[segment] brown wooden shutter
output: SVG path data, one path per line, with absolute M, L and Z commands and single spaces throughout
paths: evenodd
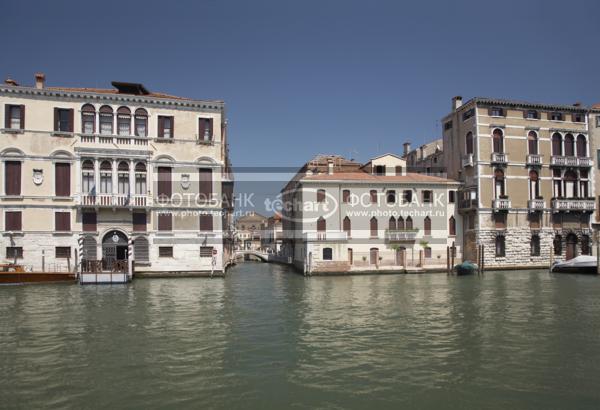
M 11 106 L 9 104 L 5 104 L 5 128 L 8 129 L 10 128 L 10 108 Z
M 158 137 L 160 138 L 164 138 L 164 117 L 160 116 L 158 118 Z
M 55 195 L 58 196 L 66 197 L 70 196 L 70 164 L 66 163 L 55 163 Z
M 200 140 L 204 140 L 205 138 L 206 124 L 206 120 L 205 118 L 201 118 L 199 119 L 198 138 Z
M 343 190 L 342 194 L 343 196 L 342 200 L 344 204 L 349 202 L 350 194 L 350 190 Z
M 174 123 L 174 116 L 169 117 L 171 118 L 171 139 L 174 139 L 175 138 Z
M 69 119 L 68 132 L 74 132 L 74 109 L 70 109 L 69 112 Z
M 325 232 L 326 230 L 326 220 L 322 217 L 317 220 L 317 231 L 321 232 Z
M 59 131 L 59 109 L 55 107 L 54 110 L 54 123 L 53 130 L 55 131 Z
M 208 119 L 209 136 L 209 140 L 213 141 L 213 119 L 211 118 L 212 119 Z
M 145 232 L 147 229 L 147 216 L 145 212 L 136 212 L 132 214 L 132 216 L 133 230 L 139 232 Z
M 430 236 L 431 234 L 431 220 L 429 217 L 425 217 L 424 222 L 424 234 Z
M 83 212 L 82 215 L 82 225 L 83 231 L 88 231 L 95 232 L 97 229 L 97 216 L 95 212 Z
M 5 161 L 5 195 L 21 195 L 21 163 L 18 161 Z
M 213 216 L 210 214 L 201 214 L 199 224 L 200 222 L 200 231 L 211 232 L 213 231 Z
M 172 194 L 171 172 L 171 168 L 167 167 L 158 167 L 158 177 L 157 196 L 159 197 L 164 196 L 170 198 Z
M 322 203 L 320 202 L 325 202 L 325 199 L 326 195 L 325 190 L 321 189 L 317 190 L 317 202 Z
M 55 212 L 55 230 L 58 231 L 69 231 L 71 230 L 70 223 L 70 212 Z
M 211 200 L 213 191 L 212 184 L 212 169 L 208 168 L 199 168 L 199 192 L 201 200 Z
M 171 231 L 172 229 L 172 214 L 168 213 L 160 213 L 158 216 L 158 230 L 161 231 Z
M 397 165 L 395 168 L 395 174 L 398 175 L 402 175 L 402 166 Z
M 20 115 L 21 113 L 20 122 L 20 127 L 21 129 L 25 129 L 25 105 L 20 105 Z
M 21 211 L 5 211 L 5 231 L 22 231 L 22 215 Z

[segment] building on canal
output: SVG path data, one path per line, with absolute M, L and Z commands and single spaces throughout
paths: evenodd
M 282 248 L 283 238 L 283 230 L 281 214 L 279 212 L 275 212 L 273 216 L 269 217 L 267 220 L 267 225 L 262 236 L 263 241 L 262 246 L 267 252 L 275 254 L 280 254 Z
M 563 260 L 592 252 L 591 216 L 595 209 L 594 191 L 597 181 L 590 141 L 600 125 L 598 110 L 594 111 L 579 104 L 569 105 L 544 104 L 487 98 L 474 98 L 463 104 L 461 96 L 452 99 L 452 111 L 442 121 L 446 168 L 448 177 L 463 183 L 458 196 L 458 211 L 462 216 L 465 259 L 476 260 L 477 244 L 484 245 L 485 263 L 488 267 L 516 268 L 521 267 L 547 267 L 552 260 Z
M 132 242 L 136 273 L 195 272 L 224 271 L 232 249 L 231 222 L 233 179 L 228 154 L 224 102 L 195 100 L 150 91 L 141 84 L 116 82 L 108 89 L 57 87 L 46 86 L 44 74 L 36 74 L 34 86 L 22 86 L 10 79 L 0 86 L 2 126 L 0 137 L 1 182 L 0 195 L 2 256 L 35 271 L 73 269 L 75 261 L 101 261 L 108 270 L 113 263 L 128 258 L 128 244 Z
M 454 245 L 456 261 L 461 259 L 462 221 L 455 207 L 456 193 L 460 186 L 459 182 L 439 177 L 406 172 L 406 160 L 393 154 L 387 154 L 372 159 L 364 165 L 335 155 L 319 155 L 304 165 L 282 191 L 283 255 L 291 258 L 296 267 L 306 273 L 418 270 L 426 267 L 445 269 L 448 249 Z
M 268 224 L 268 218 L 254 211 L 250 211 L 236 219 L 235 224 L 235 240 L 237 249 L 254 250 L 259 250 L 263 248 L 263 236 Z
M 443 139 L 440 138 L 428 143 L 423 144 L 417 148 L 412 150 L 409 142 L 403 143 L 404 151 L 402 158 L 406 160 L 407 164 L 407 172 L 422 173 L 432 175 L 445 176 L 445 169 L 443 145 Z

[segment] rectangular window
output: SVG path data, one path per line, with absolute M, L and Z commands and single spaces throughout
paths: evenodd
M 406 203 L 411 203 L 412 201 L 412 190 L 404 190 L 403 193 L 403 202 Z
M 10 105 L 6 104 L 5 107 L 5 129 L 24 129 L 25 109 L 25 105 Z
M 147 135 L 147 116 L 137 115 L 135 115 L 135 135 L 137 136 L 146 137 Z
M 387 193 L 387 203 L 390 204 L 395 204 L 396 200 L 396 194 L 395 190 L 389 190 Z
M 317 192 L 317 202 L 320 203 L 325 202 L 325 200 L 326 194 L 324 189 L 318 189 Z
M 450 190 L 449 193 L 449 203 L 455 203 L 456 199 L 456 191 L 452 190 Z
M 213 119 L 209 118 L 199 118 L 199 124 L 198 139 L 201 141 L 213 141 Z
M 73 132 L 74 128 L 73 129 L 74 117 L 74 109 L 68 109 L 54 108 L 54 131 L 63 132 Z
M 465 121 L 474 116 L 475 110 L 476 109 L 472 108 L 464 112 L 462 117 L 463 121 Z
M 541 217 L 540 212 L 532 212 L 530 213 L 529 214 L 529 218 L 530 228 L 533 229 L 539 229 L 541 226 Z
M 498 212 L 494 214 L 495 228 L 498 229 L 506 229 L 507 225 L 507 213 L 503 212 Z
M 423 190 L 422 193 L 422 202 L 425 203 L 432 203 L 433 201 L 433 191 L 427 190 Z
M 201 214 L 199 219 L 200 231 L 207 232 L 212 232 L 213 230 L 213 218 L 212 214 Z
M 55 230 L 58 231 L 62 232 L 69 231 L 71 230 L 70 217 L 70 212 L 55 212 Z
M 147 214 L 144 212 L 134 212 L 133 214 L 132 212 L 132 217 L 133 231 L 138 232 L 145 232 L 147 229 Z
M 21 247 L 7 247 L 6 250 L 6 259 L 22 259 L 23 257 L 23 248 Z
M 538 119 L 539 117 L 538 112 L 535 110 L 527 110 L 525 113 L 525 118 L 530 119 Z
M 572 113 L 572 118 L 573 122 L 585 123 L 585 118 L 583 114 L 581 113 L 574 113 L 573 115 Z
M 159 249 L 159 257 L 173 257 L 173 247 L 171 246 L 160 246 Z
M 5 231 L 22 231 L 22 211 L 5 211 Z
M 500 117 L 504 116 L 504 110 L 501 108 L 497 107 L 493 107 L 489 109 L 489 115 L 493 117 Z
M 95 114 L 92 112 L 83 112 L 82 115 L 82 133 L 87 134 L 94 134 L 95 130 Z
M 5 164 L 5 195 L 17 196 L 21 195 L 21 162 L 17 161 L 6 161 Z
M 350 190 L 343 190 L 342 195 L 342 202 L 345 203 L 349 203 L 350 201 Z
M 55 163 L 55 196 L 62 197 L 70 197 L 70 163 Z
M 377 191 L 375 190 L 371 190 L 370 193 L 370 199 L 371 203 L 377 204 Z
M 55 247 L 55 257 L 58 258 L 71 258 L 71 247 L 70 247 L 59 246 Z
M 157 197 L 166 199 L 171 198 L 172 192 L 171 172 L 171 168 L 167 167 L 158 167 Z
M 168 213 L 162 213 L 158 214 L 158 230 L 161 231 L 171 231 L 172 229 L 172 214 Z
M 505 237 L 503 236 L 497 236 L 495 242 L 495 256 L 498 257 L 505 257 Z
M 170 116 L 158 116 L 158 138 L 170 139 L 174 138 L 174 117 Z
M 200 248 L 200 257 L 204 258 L 211 257 L 212 257 L 213 247 L 204 246 Z
M 562 113 L 554 112 L 552 113 L 550 113 L 550 119 L 554 121 L 561 121 L 563 120 L 563 116 Z
M 83 212 L 82 215 L 82 227 L 83 231 L 89 232 L 93 232 L 97 231 L 97 214 L 94 212 Z
M 208 201 L 212 199 L 213 194 L 212 179 L 212 169 L 206 168 L 200 168 L 199 171 L 199 195 L 200 199 L 204 201 Z
M 444 124 L 444 130 L 447 130 L 452 129 L 452 121 L 449 121 Z
M 117 114 L 117 127 L 118 135 L 128 136 L 131 135 L 131 116 L 127 114 Z
M 100 113 L 99 117 L 100 125 L 100 134 L 105 135 L 112 135 L 113 133 L 113 117 L 112 113 Z
M 600 128 L 600 115 L 598 116 L 596 116 L 596 127 L 599 128 Z

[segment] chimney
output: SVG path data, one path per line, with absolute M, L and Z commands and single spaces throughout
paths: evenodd
M 462 96 L 456 96 L 452 98 L 452 111 L 455 111 L 462 106 Z
M 35 85 L 36 89 L 43 89 L 45 84 L 45 74 L 43 73 L 36 73 L 35 76 Z
M 14 80 L 9 77 L 5 79 L 5 84 L 14 86 L 18 86 L 19 84 Z
M 406 156 L 407 156 L 411 149 L 411 147 L 410 142 L 405 142 L 403 145 L 403 155 Z
M 334 165 L 332 160 L 329 160 L 328 163 L 328 175 L 333 175 L 334 171 Z

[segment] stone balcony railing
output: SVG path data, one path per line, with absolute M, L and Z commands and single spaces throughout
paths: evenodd
M 310 242 L 319 241 L 345 241 L 348 239 L 347 232 L 343 231 L 326 231 L 320 232 L 305 232 L 303 235 L 303 239 L 306 241 L 312 241 Z
M 87 134 L 79 134 L 79 138 L 81 143 L 101 144 L 118 145 L 128 145 L 143 146 L 147 146 L 150 138 L 146 137 L 135 136 L 115 135 Z
M 528 154 L 526 158 L 526 161 L 527 165 L 542 165 L 542 156 L 538 154 Z
M 506 210 L 510 209 L 511 207 L 511 203 L 510 199 L 506 198 L 501 198 L 499 199 L 494 199 L 492 202 L 492 207 L 495 211 Z
M 593 162 L 591 158 L 587 157 L 563 156 L 552 155 L 551 160 L 551 166 L 569 166 L 576 167 L 574 166 L 583 167 L 591 167 Z
M 505 153 L 492 153 L 491 156 L 491 162 L 493 163 L 502 164 L 506 164 L 508 161 L 508 155 Z
M 386 241 L 390 242 L 407 241 L 414 241 L 419 231 L 418 229 L 401 229 L 393 230 L 387 229 L 385 232 L 385 237 Z
M 462 155 L 462 159 L 461 164 L 463 168 L 466 167 L 471 167 L 474 165 L 473 158 L 473 154 L 467 154 L 463 156 Z
M 545 209 L 546 205 L 546 204 L 545 200 L 541 199 L 537 198 L 539 199 L 532 199 L 528 200 L 528 209 L 531 211 L 536 211 Z
M 100 193 L 102 194 L 82 194 L 78 196 L 78 205 L 82 206 L 99 207 L 134 207 L 141 208 L 151 206 L 151 196 L 145 195 L 108 194 Z
M 557 212 L 562 211 L 584 211 L 593 212 L 595 208 L 595 199 L 579 198 L 556 198 L 552 200 L 552 207 L 553 211 Z

